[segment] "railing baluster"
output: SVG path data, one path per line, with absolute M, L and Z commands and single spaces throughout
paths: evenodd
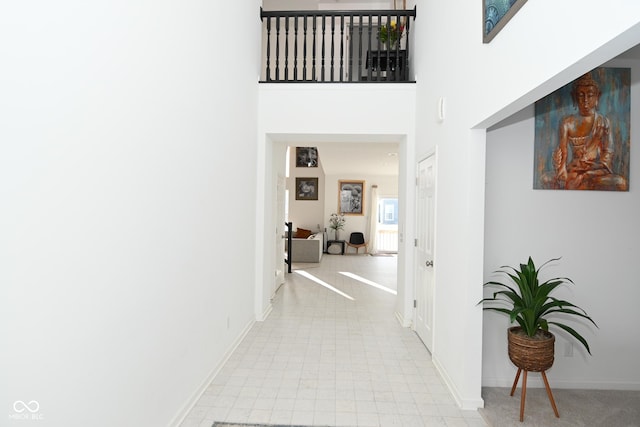
M 406 81 L 408 75 L 410 63 L 410 20 L 405 17 L 405 41 L 406 39 L 405 46 L 405 50 L 406 54 L 404 67 L 403 70 L 403 77 Z
M 340 36 L 340 80 L 341 82 L 345 79 L 343 79 L 344 75 L 344 16 L 341 16 L 340 31 L 341 29 Z
M 391 78 L 389 78 L 391 73 L 389 72 L 390 66 L 390 45 L 391 23 L 391 15 L 387 14 L 386 20 L 387 19 L 386 25 L 388 38 L 387 39 L 386 59 L 385 68 L 385 75 L 384 80 L 388 80 Z
M 349 69 L 348 73 L 349 77 L 349 81 L 352 82 L 353 80 L 353 25 L 353 20 L 354 14 L 350 15 L 349 28 L 349 49 L 348 47 L 349 55 Z
M 335 18 L 332 14 L 331 19 L 331 47 L 330 68 L 330 81 L 334 82 L 334 44 L 335 38 L 334 40 L 335 34 Z
M 398 81 L 399 77 L 400 61 L 401 61 L 400 54 L 400 49 L 401 39 L 399 36 L 395 45 L 395 53 L 394 74 L 393 80 Z M 399 15 L 396 15 L 395 20 L 396 18 L 396 30 L 400 36 L 400 26 L 401 24 L 399 19 Z
M 363 25 L 362 27 L 363 19 L 363 15 L 359 15 L 359 21 L 358 32 L 359 36 L 358 57 L 358 80 L 361 80 L 362 74 L 362 52 L 363 54 L 362 47 L 362 41 Z
M 293 80 L 297 80 L 298 53 L 298 21 L 299 17 L 297 16 L 295 17 L 294 18 L 294 76 Z
M 367 76 L 367 80 L 371 80 L 372 76 L 372 72 L 371 70 L 373 61 L 372 54 L 372 48 L 371 40 L 372 30 L 372 14 L 368 14 L 368 23 L 367 27 L 368 35 L 368 45 L 367 49 L 369 60 L 369 64 L 367 64 L 367 70 L 368 68 Z
M 325 44 L 326 22 L 326 16 L 322 15 L 322 31 L 321 52 L 321 81 L 325 82 Z
M 305 14 L 304 18 L 303 29 L 304 27 L 303 33 L 304 31 L 303 52 L 303 80 L 306 81 L 307 77 L 307 22 L 308 18 Z
M 280 26 L 280 17 L 277 17 L 276 20 L 276 80 L 280 80 L 279 77 L 279 46 Z
M 268 16 L 266 26 L 267 24 L 267 37 L 266 50 L 267 48 L 266 57 L 266 79 L 267 81 L 271 81 L 270 68 L 270 46 L 271 24 L 271 17 L 269 17 Z
M 316 82 L 316 46 L 317 40 L 316 42 L 317 24 L 317 19 L 314 15 L 313 20 L 313 34 L 312 55 L 312 80 Z
M 288 50 L 289 52 L 289 21 L 290 21 L 289 17 L 285 17 L 285 64 L 284 77 L 285 81 L 288 80 L 288 71 L 289 55 Z
M 378 14 L 377 17 L 377 25 L 378 31 L 377 42 L 377 46 L 375 58 L 377 64 L 377 68 L 376 76 L 375 80 L 380 80 L 381 60 L 380 61 L 381 51 L 381 47 L 382 47 L 379 35 L 380 34 L 380 30 L 382 26 L 382 15 Z

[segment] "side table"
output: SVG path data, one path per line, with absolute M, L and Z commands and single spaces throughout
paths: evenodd
M 345 241 L 343 240 L 328 240 L 327 243 L 327 253 L 329 253 L 329 247 L 333 244 L 340 244 L 341 246 L 341 255 L 344 255 L 345 249 Z

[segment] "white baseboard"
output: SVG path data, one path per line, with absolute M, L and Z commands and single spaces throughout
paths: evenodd
M 252 320 L 248 324 L 234 341 L 224 355 L 222 359 L 210 372 L 200 386 L 196 389 L 192 395 L 185 403 L 168 425 L 174 427 L 179 427 L 189 413 L 197 403 L 200 398 L 223 367 L 233 353 L 251 329 L 256 322 Z
M 455 401 L 458 406 L 463 410 L 476 410 L 480 408 L 484 408 L 484 401 L 482 398 L 474 399 L 466 399 L 462 398 L 459 392 L 444 367 L 434 355 L 432 361 L 436 369 L 440 375 Z
M 264 321 L 269 316 L 273 309 L 273 305 L 270 303 L 265 309 L 262 314 L 260 319 L 257 319 L 257 321 Z
M 589 381 L 580 381 L 556 379 L 551 375 L 547 374 L 548 380 L 552 389 L 556 388 L 561 389 L 608 390 L 633 391 L 640 391 L 640 383 L 636 382 Z M 515 370 L 513 378 L 483 378 L 482 387 L 496 387 L 511 388 L 515 377 Z M 529 372 L 527 379 L 527 387 L 538 388 L 543 388 L 544 384 L 540 374 L 536 372 Z M 522 379 L 520 379 L 518 387 L 522 384 Z
M 401 313 L 396 311 L 395 314 L 396 317 L 402 327 L 404 327 L 408 328 L 412 326 L 411 321 L 409 321 L 405 320 Z

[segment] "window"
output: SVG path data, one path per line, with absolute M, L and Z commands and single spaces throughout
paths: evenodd
M 378 205 L 378 223 L 388 225 L 398 225 L 398 202 L 397 198 L 380 198 Z
M 399 217 L 398 204 L 398 199 L 395 197 L 381 197 L 378 202 L 378 212 L 376 228 L 376 236 L 375 243 L 377 252 L 397 253 L 398 249 L 398 221 Z

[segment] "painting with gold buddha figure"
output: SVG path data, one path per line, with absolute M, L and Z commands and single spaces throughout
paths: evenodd
M 588 72 L 535 103 L 534 172 L 534 189 L 578 190 L 629 191 L 630 127 L 630 69 L 601 67 Z

